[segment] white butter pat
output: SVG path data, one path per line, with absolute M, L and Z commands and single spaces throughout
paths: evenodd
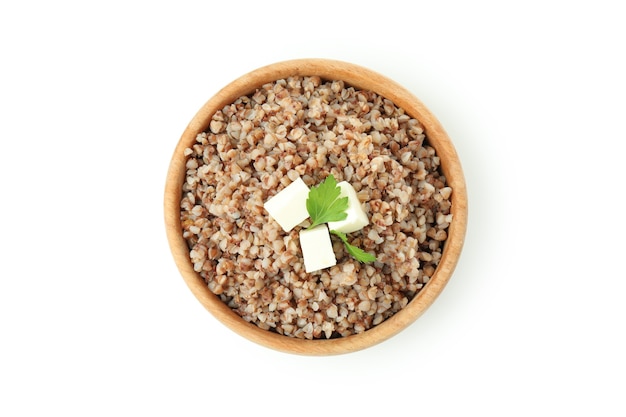
M 329 231 L 326 224 L 322 224 L 310 229 L 302 229 L 299 234 L 300 238 L 300 243 L 303 255 L 306 273 L 309 273 L 336 265 L 336 260 Z
M 306 202 L 309 193 L 309 189 L 300 177 L 264 203 L 264 207 L 273 219 L 277 221 L 284 231 L 288 232 L 310 216 L 306 208 Z
M 348 234 L 359 230 L 368 225 L 369 221 L 367 216 L 357 196 L 356 192 L 349 182 L 343 181 L 337 184 L 341 189 L 340 197 L 348 197 L 348 209 L 346 210 L 347 216 L 344 220 L 328 223 L 329 230 L 333 230 Z

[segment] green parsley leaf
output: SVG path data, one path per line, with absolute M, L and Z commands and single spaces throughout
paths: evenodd
M 373 262 L 377 260 L 375 256 L 359 248 L 348 243 L 347 238 L 345 233 L 339 232 L 331 229 L 330 233 L 335 235 L 339 237 L 343 242 L 349 254 L 362 263 Z
M 348 207 L 348 197 L 339 198 L 341 192 L 341 188 L 337 186 L 337 182 L 332 174 L 317 186 L 310 189 L 308 197 L 306 201 L 306 207 L 312 222 L 309 228 L 325 223 L 343 220 L 347 217 L 346 211 Z
M 347 217 L 346 211 L 349 205 L 348 197 L 344 197 L 340 198 L 341 190 L 332 174 L 317 186 L 310 189 L 306 203 L 306 207 L 311 220 L 311 224 L 309 229 L 324 223 L 333 222 L 343 220 Z M 329 231 L 340 238 L 344 244 L 348 253 L 360 262 L 373 262 L 377 260 L 375 256 L 349 243 L 345 234 L 334 230 Z

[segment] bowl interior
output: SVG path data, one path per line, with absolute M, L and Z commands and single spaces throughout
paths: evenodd
M 302 59 L 276 63 L 253 71 L 231 82 L 211 98 L 197 113 L 184 131 L 174 151 L 167 174 L 164 203 L 165 224 L 169 246 L 177 266 L 184 280 L 194 295 L 217 319 L 237 333 L 254 342 L 276 350 L 292 353 L 311 355 L 326 355 L 352 352 L 377 344 L 396 334 L 417 319 L 434 301 L 446 285 L 454 270 L 463 246 L 467 222 L 467 199 L 465 182 L 459 158 L 449 137 L 439 122 L 421 101 L 399 84 L 371 70 L 345 62 L 322 59 Z M 183 184 L 186 172 L 186 158 L 183 151 L 195 142 L 197 134 L 207 130 L 211 119 L 215 112 L 234 101 L 241 96 L 250 94 L 263 85 L 290 76 L 318 76 L 324 80 L 341 80 L 355 88 L 371 90 L 393 102 L 409 115 L 422 123 L 428 142 L 436 151 L 441 161 L 441 169 L 453 191 L 451 198 L 453 219 L 448 229 L 448 237 L 445 243 L 441 260 L 433 276 L 408 305 L 383 322 L 362 333 L 340 338 L 311 340 L 293 338 L 265 330 L 245 321 L 211 292 L 202 277 L 194 271 L 189 255 L 189 249 L 182 233 L 180 218 L 180 207 Z

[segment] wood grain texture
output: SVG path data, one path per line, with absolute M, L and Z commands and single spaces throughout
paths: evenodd
M 164 205 L 165 226 L 169 245 L 175 262 L 185 282 L 199 302 L 222 323 L 237 333 L 258 344 L 280 351 L 305 355 L 333 355 L 357 351 L 377 344 L 393 336 L 415 321 L 435 300 L 447 284 L 456 266 L 462 250 L 467 226 L 467 192 L 462 168 L 454 146 L 441 124 L 419 99 L 396 82 L 378 73 L 356 65 L 340 61 L 323 59 L 301 59 L 276 63 L 260 68 L 242 76 L 226 86 L 213 96 L 197 113 L 184 131 L 174 151 L 166 178 Z M 302 76 L 318 76 L 327 80 L 342 80 L 348 84 L 361 89 L 369 89 L 389 99 L 423 124 L 428 141 L 435 149 L 441 161 L 441 168 L 453 192 L 451 197 L 453 220 L 448 229 L 448 236 L 441 261 L 433 277 L 406 307 L 379 325 L 358 335 L 328 340 L 301 340 L 273 333 L 246 322 L 211 293 L 204 281 L 194 270 L 189 257 L 189 250 L 182 236 L 180 220 L 180 204 L 183 184 L 186 172 L 184 150 L 195 142 L 196 135 L 206 130 L 214 113 L 240 96 L 250 94 L 265 83 L 295 75 Z

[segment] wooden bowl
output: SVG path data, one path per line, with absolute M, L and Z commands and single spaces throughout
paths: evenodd
M 166 181 L 164 204 L 164 212 L 167 237 L 175 262 L 185 282 L 199 302 L 222 323 L 240 335 L 256 343 L 279 351 L 307 355 L 327 355 L 347 353 L 370 347 L 387 339 L 404 329 L 417 319 L 435 300 L 442 291 L 452 275 L 462 250 L 467 224 L 467 198 L 465 181 L 460 162 L 452 142 L 439 122 L 423 103 L 399 84 L 375 72 L 356 65 L 340 61 L 321 59 L 301 59 L 276 63 L 260 68 L 240 77 L 226 86 L 211 98 L 197 113 L 184 131 L 174 151 Z M 207 129 L 214 113 L 243 95 L 251 94 L 264 84 L 291 76 L 311 76 L 316 75 L 325 80 L 343 80 L 346 84 L 362 89 L 368 89 L 392 101 L 409 115 L 423 124 L 427 139 L 440 158 L 442 170 L 449 186 L 454 190 L 451 197 L 453 219 L 448 230 L 448 235 L 439 265 L 430 280 L 404 308 L 383 322 L 361 333 L 339 338 L 308 340 L 281 335 L 258 327 L 244 320 L 211 292 L 202 277 L 194 271 L 190 258 L 188 245 L 183 238 L 180 217 L 181 192 L 186 172 L 184 150 L 195 142 L 196 136 Z

